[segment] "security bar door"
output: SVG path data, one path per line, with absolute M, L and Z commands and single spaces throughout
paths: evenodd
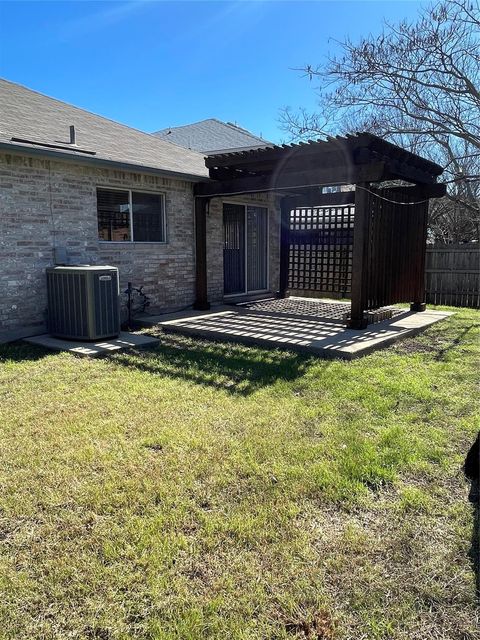
M 243 294 L 267 290 L 267 256 L 268 250 L 267 243 L 268 231 L 267 209 L 263 207 L 225 203 L 223 207 L 224 242 L 224 295 L 230 295 Z
M 229 295 L 241 293 L 245 293 L 245 287 L 246 283 L 245 274 L 246 255 L 245 248 L 246 244 L 245 231 L 245 207 L 242 205 L 224 203 L 223 208 L 224 246 L 224 294 Z

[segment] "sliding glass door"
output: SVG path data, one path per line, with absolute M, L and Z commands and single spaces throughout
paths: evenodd
M 247 292 L 259 291 L 267 289 L 267 209 L 262 207 L 252 206 L 246 206 L 247 234 L 247 259 L 246 263 L 247 271 Z
M 229 203 L 223 204 L 224 250 L 224 291 L 225 295 L 243 294 L 266 290 L 268 278 L 268 208 L 249 205 L 244 205 Z

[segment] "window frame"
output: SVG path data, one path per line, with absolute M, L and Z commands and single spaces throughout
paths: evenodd
M 98 237 L 98 242 L 104 244 L 118 244 L 122 245 L 133 244 L 158 244 L 163 245 L 168 244 L 168 231 L 166 207 L 166 193 L 162 191 L 158 191 L 139 189 L 133 189 L 109 186 L 96 185 L 97 217 L 97 235 L 98 233 L 98 190 L 121 192 L 128 193 L 129 220 L 131 240 L 105 240 Z M 150 194 L 160 196 L 161 200 L 163 222 L 162 227 L 164 240 L 135 240 L 134 236 L 133 219 L 133 209 L 132 192 L 143 194 Z

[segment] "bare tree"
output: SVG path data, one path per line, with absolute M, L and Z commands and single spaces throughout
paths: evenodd
M 415 22 L 385 23 L 383 32 L 376 37 L 370 36 L 355 43 L 348 39 L 340 43 L 341 55 L 328 59 L 325 64 L 317 67 L 308 65 L 302 70 L 309 79 L 322 81 L 318 93 L 318 111 L 314 113 L 284 109 L 281 114 L 281 126 L 295 140 L 362 130 L 371 131 L 435 161 L 445 167 L 444 179 L 449 184 L 448 201 L 432 213 L 432 233 L 450 241 L 458 240 L 458 232 L 465 239 L 478 238 L 480 219 L 480 15 L 478 0 L 445 0 L 424 9 Z M 438 226 L 443 215 L 442 232 Z

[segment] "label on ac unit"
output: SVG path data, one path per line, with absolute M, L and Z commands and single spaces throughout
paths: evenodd
M 100 277 L 99 275 L 99 280 L 102 281 L 111 281 L 112 277 L 109 275 L 101 275 Z

